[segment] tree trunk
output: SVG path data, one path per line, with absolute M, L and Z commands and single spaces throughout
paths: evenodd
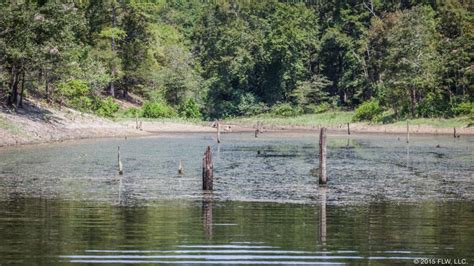
M 15 66 L 12 67 L 11 76 L 11 81 L 10 88 L 11 90 L 10 95 L 8 99 L 8 105 L 13 106 L 16 104 L 17 104 L 18 92 L 18 83 L 19 75 L 15 67 Z
M 113 65 L 112 64 L 111 70 L 112 80 L 110 81 L 109 88 L 109 92 L 112 97 L 115 97 L 115 90 L 113 78 L 114 79 L 116 75 L 116 67 Z M 115 28 L 116 24 L 116 8 L 114 3 L 112 0 L 112 27 Z M 111 46 L 112 54 L 115 54 L 115 38 L 113 34 L 112 33 L 111 42 Z
M 49 71 L 45 70 L 45 97 L 48 102 L 49 102 L 49 81 L 48 72 Z
M 22 107 L 23 107 L 24 88 L 25 78 L 25 71 L 23 71 L 22 74 L 21 91 L 19 95 L 19 98 L 17 106 Z
M 415 117 L 416 105 L 416 91 L 413 87 L 411 90 L 411 109 L 412 117 Z

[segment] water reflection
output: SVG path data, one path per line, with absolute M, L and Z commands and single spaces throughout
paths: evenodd
M 213 202 L 213 196 L 212 192 L 203 192 L 202 207 L 202 217 L 204 232 L 208 239 L 212 239 L 213 231 Z
M 327 187 L 325 186 L 320 186 L 319 190 L 320 192 L 320 198 L 321 204 L 320 202 L 319 219 L 320 217 L 319 225 L 320 241 L 323 246 L 325 246 L 326 242 L 327 231 L 326 226 L 326 204 L 327 194 L 326 196 L 327 191 Z
M 372 203 L 367 206 L 352 206 L 281 204 L 276 203 L 216 201 L 204 196 L 202 201 L 160 201 L 150 202 L 142 206 L 123 206 L 60 200 L 18 198 L 14 201 L 0 202 L 0 264 L 20 263 L 25 264 L 90 263 L 105 263 L 220 264 L 313 264 L 322 263 L 381 264 L 411 264 L 414 258 L 466 258 L 470 263 L 474 262 L 474 205 L 466 202 L 405 204 L 389 203 Z M 321 219 L 319 224 L 314 221 L 315 207 Z M 321 196 L 329 192 L 322 189 Z

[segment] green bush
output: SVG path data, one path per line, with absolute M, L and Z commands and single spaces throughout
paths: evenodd
M 63 82 L 59 83 L 57 87 L 61 98 L 65 99 L 67 105 L 74 108 L 84 111 L 90 111 L 93 107 L 93 102 L 94 104 L 93 98 L 89 97 L 90 89 L 88 85 L 85 81 L 81 80 L 69 80 L 71 81 Z
M 198 104 L 192 99 L 190 98 L 183 104 L 179 107 L 179 114 L 181 117 L 195 119 L 200 119 L 201 117 L 201 112 L 200 112 Z
M 302 109 L 299 107 L 294 107 L 292 106 L 288 103 L 283 103 L 279 104 L 273 105 L 270 111 L 274 115 L 287 117 L 296 116 L 302 113 Z
M 354 121 L 375 121 L 382 115 L 383 111 L 379 104 L 377 100 L 372 100 L 363 103 L 356 108 L 354 117 L 353 118 Z
M 456 115 L 474 115 L 474 102 L 461 102 L 453 108 L 452 109 L 453 113 Z
M 241 94 L 237 107 L 239 115 L 249 116 L 256 115 L 263 113 L 268 110 L 268 108 L 265 103 L 261 102 L 259 102 L 255 96 L 251 93 L 246 93 L 242 95 Z
M 104 100 L 99 99 L 99 101 L 98 99 L 96 110 L 95 109 L 96 114 L 97 114 L 104 117 L 113 117 L 115 113 L 119 110 L 119 106 L 118 104 L 114 102 L 112 97 L 108 97 Z
M 163 102 L 145 102 L 142 108 L 143 110 L 143 117 L 148 118 L 169 118 L 175 116 L 176 114 L 175 112 L 170 106 Z
M 439 117 L 449 115 L 450 111 L 449 105 L 448 105 L 446 100 L 444 100 L 440 94 L 433 93 L 429 92 L 423 100 L 419 102 L 416 108 L 416 112 L 418 116 L 425 117 Z

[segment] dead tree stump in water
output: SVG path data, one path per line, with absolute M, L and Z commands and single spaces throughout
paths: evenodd
M 348 135 L 352 134 L 350 132 L 350 123 L 347 123 L 347 131 Z
M 407 123 L 406 130 L 407 128 L 406 139 L 406 143 L 409 143 L 409 123 L 407 119 Z
M 327 131 L 325 127 L 322 127 L 320 131 L 320 135 L 319 146 L 320 147 L 319 152 L 319 157 L 320 155 L 319 162 L 320 162 L 319 169 L 319 184 L 324 185 L 327 183 L 326 168 L 326 133 Z
M 120 146 L 118 146 L 118 167 L 119 175 L 122 175 L 123 173 L 123 167 L 120 157 Z
M 178 173 L 179 175 L 183 175 L 184 174 L 184 170 L 181 159 L 179 162 L 179 166 Z
M 217 143 L 218 143 L 222 142 L 220 140 L 220 124 L 218 120 L 216 125 L 217 131 Z
M 211 151 L 210 146 L 208 146 L 205 153 L 204 153 L 202 169 L 203 190 L 213 190 L 213 168 Z
M 457 131 L 455 127 L 454 128 L 453 127 L 454 131 L 453 137 L 455 138 L 459 138 L 460 136 L 460 134 L 457 134 Z

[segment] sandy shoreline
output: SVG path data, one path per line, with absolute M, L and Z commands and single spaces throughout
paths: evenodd
M 211 122 L 202 125 L 185 122 L 142 121 L 142 129 L 136 129 L 136 124 L 134 120 L 128 120 L 117 122 L 107 119 L 100 118 L 93 115 L 81 113 L 71 109 L 57 110 L 43 106 L 39 103 L 33 103 L 15 113 L 5 109 L 0 109 L 0 146 L 8 146 L 56 142 L 68 140 L 93 138 L 145 136 L 156 135 L 162 133 L 215 133 L 216 129 Z M 369 125 L 361 123 L 355 123 L 350 125 L 351 134 L 363 133 L 394 134 L 406 134 L 406 126 L 398 125 Z M 434 134 L 453 135 L 453 128 L 441 128 L 425 125 L 410 125 L 410 134 Z M 269 125 L 263 125 L 263 132 L 314 131 L 318 130 L 319 126 Z M 222 128 L 223 133 L 236 132 L 255 132 L 256 125 L 223 123 Z M 347 133 L 347 124 L 326 126 L 330 132 Z M 456 128 L 457 135 L 474 135 L 474 127 L 467 128 Z

